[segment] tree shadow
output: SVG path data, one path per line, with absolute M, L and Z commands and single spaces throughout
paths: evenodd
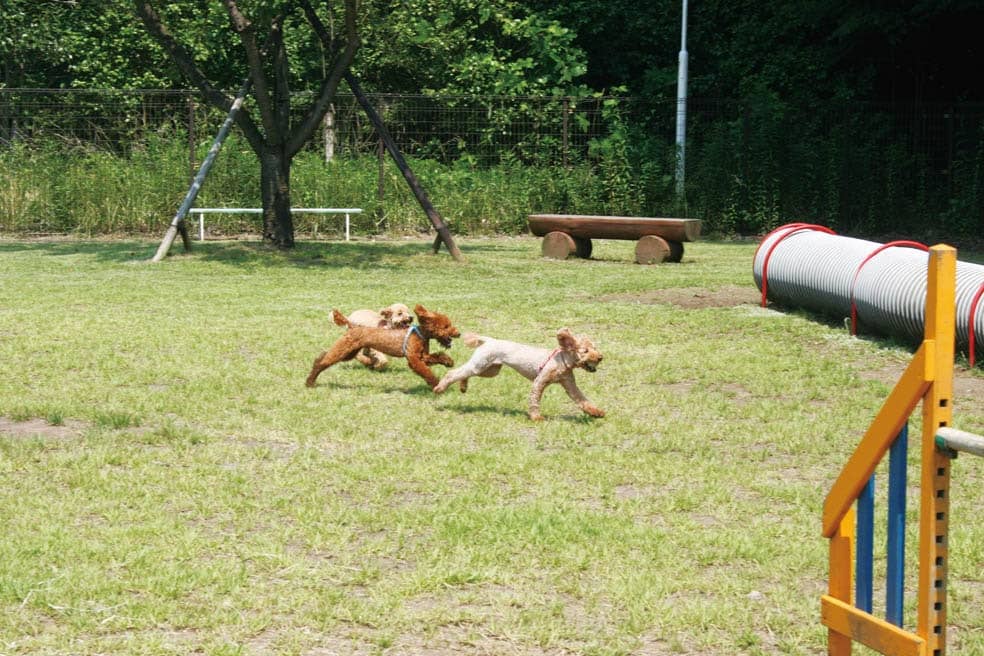
M 149 260 L 153 253 L 148 244 L 140 241 L 131 240 L 115 241 L 87 240 L 68 238 L 47 239 L 18 241 L 0 241 L 0 254 L 11 253 L 34 253 L 54 257 L 63 257 L 75 255 L 89 256 L 98 261 L 123 263 L 140 261 L 144 259 Z
M 194 242 L 190 251 L 185 251 L 180 242 L 176 243 L 160 266 L 167 266 L 167 262 L 200 261 L 241 268 L 341 268 L 370 269 L 391 266 L 391 260 L 423 255 L 450 258 L 444 248 L 434 255 L 431 241 L 425 237 L 418 241 L 311 241 L 298 242 L 293 249 L 278 249 L 259 241 L 214 241 Z M 158 246 L 157 242 L 136 240 L 106 241 L 60 238 L 54 239 L 0 242 L 0 254 L 8 253 L 27 252 L 54 257 L 84 255 L 98 262 L 115 263 L 150 264 Z

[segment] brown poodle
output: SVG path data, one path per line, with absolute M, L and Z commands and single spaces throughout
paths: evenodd
M 371 327 L 400 328 L 407 328 L 411 326 L 414 318 L 409 307 L 401 303 L 395 303 L 377 312 L 366 309 L 356 310 L 348 315 L 349 324 Z M 376 370 L 383 370 L 389 361 L 385 355 L 373 349 L 366 347 L 355 358 L 366 367 Z
M 353 359 L 363 349 L 369 347 L 392 357 L 405 357 L 411 369 L 427 381 L 428 385 L 433 388 L 439 382 L 428 366 L 435 364 L 453 367 L 453 360 L 444 352 L 436 354 L 429 353 L 429 341 L 432 337 L 447 349 L 451 346 L 452 339 L 461 335 L 446 315 L 429 311 L 418 303 L 414 310 L 420 326 L 412 326 L 405 330 L 354 325 L 337 310 L 333 310 L 333 317 L 336 324 L 349 328 L 331 347 L 316 358 L 306 381 L 307 387 L 313 387 L 319 374 L 325 369 L 339 362 Z

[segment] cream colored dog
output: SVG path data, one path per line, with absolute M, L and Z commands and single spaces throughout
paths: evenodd
M 382 309 L 378 312 L 366 309 L 357 310 L 348 315 L 348 320 L 350 324 L 368 327 L 393 328 L 407 328 L 413 323 L 414 318 L 408 306 L 401 303 L 394 303 Z M 372 370 L 381 370 L 385 368 L 388 362 L 387 356 L 377 350 L 366 347 L 355 358 L 361 363 Z
M 582 411 L 594 417 L 604 417 L 604 411 L 593 405 L 578 388 L 574 376 L 574 369 L 581 368 L 593 373 L 603 358 L 589 338 L 572 334 L 568 328 L 562 328 L 557 333 L 558 347 L 552 350 L 473 334 L 465 334 L 463 340 L 466 345 L 476 349 L 467 363 L 447 373 L 432 390 L 441 395 L 452 383 L 459 382 L 461 392 L 466 392 L 468 379 L 473 376 L 492 377 L 498 374 L 504 364 L 533 382 L 529 398 L 528 416 L 535 421 L 543 420 L 540 410 L 540 401 L 545 388 L 550 384 L 559 383 Z

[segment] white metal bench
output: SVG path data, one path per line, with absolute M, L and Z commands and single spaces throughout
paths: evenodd
M 344 214 L 345 222 L 345 240 L 350 241 L 350 215 L 364 212 L 361 208 L 291 208 L 291 213 L 332 214 Z M 260 214 L 263 210 L 260 208 L 192 208 L 188 212 L 198 215 L 199 223 L 199 239 L 204 240 L 205 229 L 204 226 L 204 214 L 235 213 Z

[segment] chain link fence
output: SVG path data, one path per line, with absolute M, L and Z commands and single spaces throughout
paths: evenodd
M 672 183 L 677 153 L 674 136 L 677 101 L 653 102 L 621 97 L 440 96 L 379 94 L 369 97 L 407 157 L 448 165 L 463 162 L 478 168 L 514 164 L 536 167 L 594 166 L 605 186 L 625 186 L 623 196 L 636 198 L 622 207 L 609 202 L 606 211 L 656 211 L 666 207 L 698 214 L 721 232 L 755 233 L 790 220 L 805 220 L 873 232 L 927 232 L 931 227 L 968 234 L 984 233 L 984 106 L 884 105 L 832 102 L 806 112 L 794 110 L 773 97 L 735 101 L 691 99 L 687 106 L 686 199 L 681 207 Z M 153 142 L 186 143 L 190 176 L 204 145 L 210 142 L 224 116 L 198 100 L 194 92 L 178 90 L 68 90 L 0 89 L 0 148 L 59 148 L 67 153 L 99 151 L 127 156 Z M 379 138 L 353 96 L 339 93 L 309 149 L 330 160 L 379 156 Z M 297 96 L 294 107 L 305 105 L 303 95 Z
M 375 94 L 370 97 L 402 151 L 412 157 L 448 162 L 471 156 L 487 164 L 514 159 L 526 162 L 563 163 L 584 157 L 590 140 L 604 137 L 609 128 L 604 122 L 605 107 L 633 105 L 632 99 L 609 97 L 578 99 L 568 97 L 442 96 Z M 186 137 L 191 147 L 214 134 L 223 117 L 219 111 L 202 103 L 194 92 L 182 90 L 65 90 L 0 88 L 0 144 L 54 142 L 70 147 L 93 148 L 124 154 L 150 137 Z M 310 147 L 323 147 L 328 156 L 359 156 L 376 153 L 378 137 L 353 95 L 339 93 Z M 299 92 L 292 105 L 303 106 L 307 95 Z

